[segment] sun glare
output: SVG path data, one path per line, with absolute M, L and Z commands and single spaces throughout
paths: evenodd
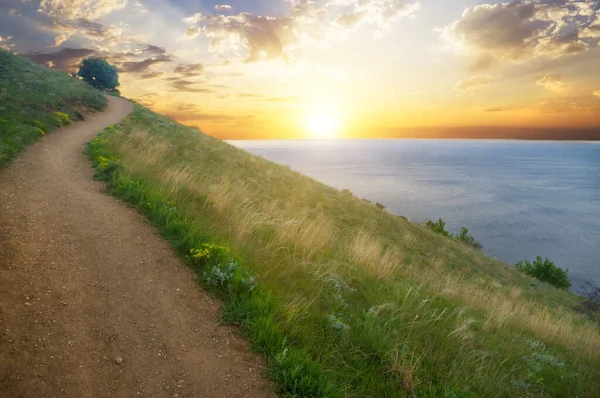
M 336 138 L 340 131 L 341 124 L 339 116 L 335 112 L 324 110 L 314 110 L 307 114 L 305 122 L 305 128 L 312 138 L 327 139 Z

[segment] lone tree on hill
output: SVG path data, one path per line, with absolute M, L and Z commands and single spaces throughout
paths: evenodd
M 106 60 L 97 58 L 89 58 L 83 60 L 77 75 L 83 78 L 88 83 L 95 88 L 104 90 L 113 91 L 119 86 L 117 67 L 109 64 Z

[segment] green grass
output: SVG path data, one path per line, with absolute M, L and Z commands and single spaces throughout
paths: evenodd
M 63 72 L 53 71 L 0 49 L 0 167 L 6 164 L 33 142 L 47 133 L 73 120 L 81 119 L 85 111 L 92 110 L 102 110 L 106 105 L 106 100 L 100 91 L 95 90 L 87 85 Z
M 598 326 L 573 310 L 582 298 L 519 273 L 515 269 L 480 252 L 379 209 L 346 191 L 340 192 L 290 170 L 240 150 L 136 105 L 135 112 L 120 125 L 106 130 L 87 147 L 99 178 L 106 180 L 111 193 L 139 209 L 172 245 L 192 270 L 196 271 L 200 283 L 223 300 L 223 319 L 239 327 L 241 333 L 268 358 L 268 372 L 281 396 L 385 397 L 410 396 L 429 397 L 598 396 L 600 389 L 600 331 Z

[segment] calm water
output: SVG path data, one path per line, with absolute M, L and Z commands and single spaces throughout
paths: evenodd
M 348 188 L 357 196 L 384 204 L 389 211 L 416 220 L 443 218 L 452 232 L 457 232 L 463 224 L 483 245 L 484 251 L 511 264 L 523 259 L 533 259 L 538 255 L 546 256 L 559 266 L 568 268 L 575 290 L 586 280 L 600 285 L 600 143 L 501 141 L 433 140 L 372 140 L 286 141 L 230 141 L 234 145 L 296 170 L 338 189 Z

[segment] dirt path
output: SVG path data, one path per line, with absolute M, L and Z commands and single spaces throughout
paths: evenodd
M 274 396 L 262 376 L 262 361 L 225 327 L 219 326 L 216 305 L 192 283 L 192 276 L 175 257 L 170 248 L 136 212 L 103 193 L 103 184 L 92 180 L 92 171 L 82 151 L 83 145 L 105 127 L 118 122 L 134 109 L 130 102 L 110 96 L 108 110 L 71 125 L 40 140 L 0 173 L 0 397 L 135 397 L 139 396 L 206 397 L 249 397 Z

